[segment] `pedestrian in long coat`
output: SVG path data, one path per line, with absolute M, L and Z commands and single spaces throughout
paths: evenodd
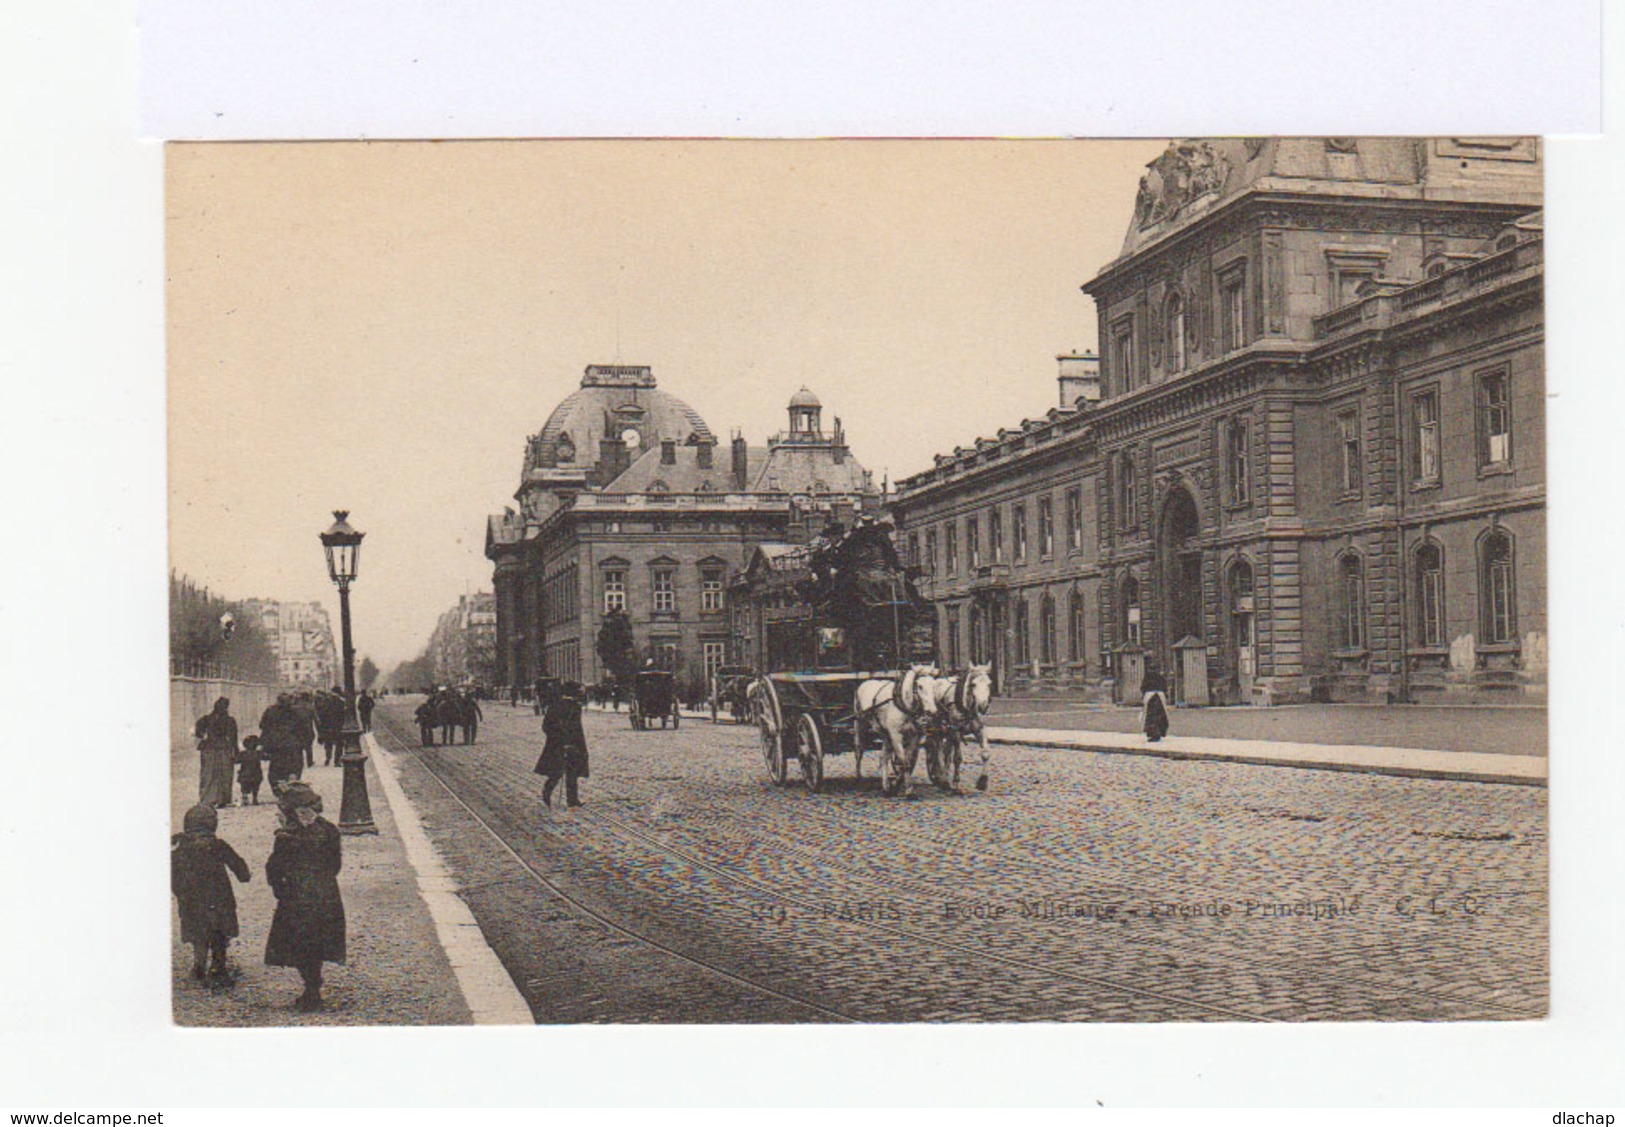
M 346 709 L 342 690 L 335 687 L 334 691 L 317 694 L 314 702 L 317 737 L 324 750 L 324 765 L 331 766 L 337 763 Z
M 182 833 L 172 837 L 171 881 L 179 912 L 182 941 L 192 945 L 194 952 L 193 977 L 201 979 L 207 975 L 215 985 L 228 981 L 226 953 L 229 940 L 239 934 L 235 899 L 228 872 L 244 883 L 251 879 L 250 867 L 230 845 L 216 836 L 218 817 L 213 806 L 202 802 L 185 812 Z
M 237 723 L 229 713 L 229 699 L 221 696 L 215 703 L 213 711 L 197 720 L 195 730 L 200 756 L 199 801 L 217 808 L 232 806 L 232 768 L 239 749 Z
M 292 706 L 292 698 L 287 692 L 279 695 L 276 702 L 264 712 L 260 721 L 260 731 L 268 763 L 267 776 L 274 795 L 288 782 L 301 778 L 304 765 L 301 719 Z
M 1141 681 L 1142 701 L 1142 728 L 1149 742 L 1158 742 L 1167 735 L 1169 728 L 1169 717 L 1166 698 L 1167 686 L 1166 680 L 1157 668 L 1148 664 Z
M 336 827 L 321 817 L 322 799 L 307 783 L 293 782 L 285 788 L 279 801 L 284 825 L 276 831 L 273 850 L 266 864 L 266 875 L 277 901 L 266 948 L 266 965 L 297 968 L 305 985 L 295 1007 L 304 1013 L 320 1010 L 323 962 L 344 963 L 346 958 L 346 925 L 344 908 L 336 877 L 342 866 L 341 838 Z
M 374 697 L 367 690 L 363 690 L 357 700 L 357 707 L 359 723 L 363 731 L 371 731 L 371 718 L 376 702 Z
M 561 776 L 565 779 L 567 806 L 574 807 L 583 805 L 578 793 L 578 780 L 589 776 L 589 757 L 581 720 L 583 689 L 577 682 L 569 682 L 549 703 L 543 720 L 544 750 L 533 771 L 546 779 L 543 791 L 543 803 L 551 807 L 551 798 Z
M 301 743 L 304 765 L 311 767 L 315 766 L 313 751 L 317 735 L 317 718 L 316 705 L 311 692 L 303 689 L 294 696 L 292 708 L 298 720 L 295 727 Z

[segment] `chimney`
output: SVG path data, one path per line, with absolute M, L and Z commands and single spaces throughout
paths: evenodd
M 1080 407 L 1079 400 L 1087 404 L 1097 403 L 1101 397 L 1101 380 L 1099 359 L 1094 352 L 1086 351 L 1082 353 L 1065 354 L 1057 357 L 1059 368 L 1058 380 L 1060 407 L 1065 410 Z
M 736 432 L 732 438 L 731 447 L 731 467 L 734 489 L 738 492 L 744 492 L 748 487 L 748 467 L 747 444 L 742 434 Z
M 600 449 L 599 466 L 602 477 L 600 484 L 607 484 L 622 473 L 631 464 L 625 442 L 618 438 L 606 438 L 600 439 Z
M 676 441 L 673 439 L 663 439 L 661 446 L 661 464 L 671 466 L 676 464 Z
M 696 446 L 696 465 L 702 469 L 713 469 L 713 461 L 714 441 L 708 438 L 698 442 Z

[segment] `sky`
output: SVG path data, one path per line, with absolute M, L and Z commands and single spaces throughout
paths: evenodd
M 512 503 L 525 443 L 592 363 L 650 364 L 661 388 L 690 403 L 721 437 L 738 428 L 756 445 L 785 426 L 787 399 L 805 384 L 823 400 L 826 425 L 839 415 L 858 461 L 893 480 L 929 466 L 933 456 L 1056 405 L 1056 354 L 1097 346 L 1093 304 L 1078 288 L 1121 251 L 1140 174 L 1165 143 L 1144 141 L 710 141 L 344 142 L 169 145 L 165 159 L 171 566 L 227 597 L 324 601 L 338 615 L 317 536 L 341 507 L 367 536 L 352 597 L 356 649 L 386 669 L 421 652 L 439 615 L 463 593 L 491 589 L 483 552 L 485 517 Z

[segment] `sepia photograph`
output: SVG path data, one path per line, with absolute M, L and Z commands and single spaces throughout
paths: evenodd
M 169 142 L 163 160 L 169 529 L 171 1014 L 178 1027 L 1206 1022 L 1536 1022 L 1550 1012 L 1544 152 L 1538 137 L 1283 135 L 1111 140 L 617 140 Z

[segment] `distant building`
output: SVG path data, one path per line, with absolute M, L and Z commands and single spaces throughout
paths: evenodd
M 878 509 L 880 498 L 868 472 L 852 457 L 838 418 L 826 431 L 818 398 L 804 388 L 789 401 L 787 429 L 757 448 L 736 435 L 723 450 L 705 421 L 688 405 L 658 387 L 649 366 L 594 365 L 527 443 L 515 508 L 489 518 L 485 552 L 494 564 L 498 676 L 504 684 L 526 684 L 541 675 L 595 682 L 606 677 L 594 647 L 603 616 L 612 607 L 628 612 L 639 655 L 696 683 L 732 658 L 725 592 L 758 543 L 803 537 L 828 521 Z
M 296 603 L 256 599 L 243 602 L 245 612 L 253 617 L 268 642 L 277 661 L 278 678 L 281 683 L 292 686 L 331 688 L 340 678 L 336 656 L 337 650 L 326 608 L 320 602 Z
M 1176 142 L 1147 168 L 1122 253 L 1083 287 L 1096 303 L 1103 355 L 1062 358 L 1062 403 L 1043 417 L 937 457 L 935 467 L 900 482 L 895 509 L 906 545 L 930 571 L 947 654 L 993 661 L 1004 686 L 1134 699 L 1147 659 L 1174 673 L 1176 692 L 1192 703 L 1541 698 L 1546 679 L 1542 170 L 1537 138 L 1242 138 Z
M 495 597 L 491 592 L 460 596 L 458 603 L 440 616 L 427 650 L 438 682 L 453 685 L 472 682 L 488 685 L 494 683 L 496 672 L 496 620 Z

